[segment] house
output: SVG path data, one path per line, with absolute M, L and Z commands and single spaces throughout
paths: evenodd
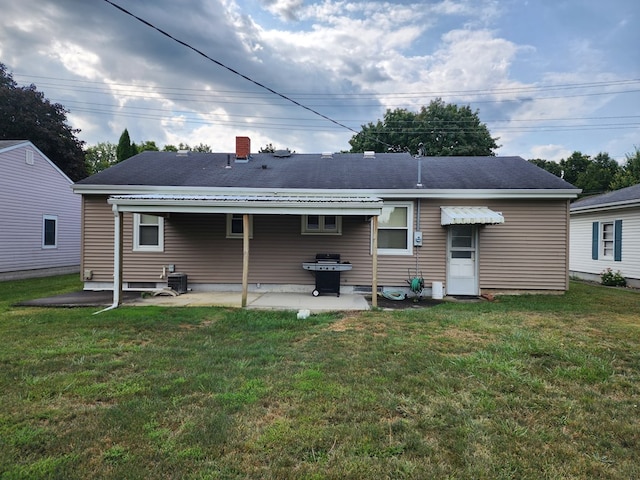
M 339 254 L 342 262 L 349 262 L 352 268 L 340 274 L 342 292 L 408 289 L 411 279 L 424 278 L 424 294 L 430 294 L 432 287 L 441 288 L 449 295 L 475 295 L 491 291 L 563 292 L 568 288 L 569 202 L 580 190 L 519 157 L 414 157 L 407 153 L 297 154 L 286 151 L 250 154 L 250 138 L 236 137 L 236 153 L 144 152 L 74 185 L 83 202 L 82 271 L 86 289 L 112 289 L 118 290 L 166 287 L 171 272 L 184 273 L 192 290 L 242 290 L 245 298 L 247 290 L 313 291 L 314 275 L 301 267 L 321 253 Z
M 0 280 L 45 276 L 79 271 L 80 259 L 80 220 L 81 200 L 71 189 L 72 181 L 29 140 L 0 140 L 0 202 L 3 208 L 0 232 Z
M 587 280 L 600 281 L 600 274 L 608 268 L 615 272 L 620 271 L 630 286 L 640 287 L 640 184 L 611 192 L 578 200 L 571 205 L 570 212 L 570 270 L 571 274 Z

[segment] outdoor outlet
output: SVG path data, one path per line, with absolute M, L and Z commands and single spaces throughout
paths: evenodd
M 174 264 L 170 264 L 169 266 L 168 264 L 168 269 L 169 273 L 175 273 L 175 266 Z

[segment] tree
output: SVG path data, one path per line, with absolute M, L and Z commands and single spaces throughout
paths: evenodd
M 579 175 L 586 170 L 591 161 L 589 155 L 583 155 L 580 151 L 575 151 L 566 159 L 561 159 L 560 163 L 563 173 L 563 179 L 575 186 L 578 187 L 577 182 Z
M 272 143 L 270 143 L 259 149 L 258 153 L 274 153 L 276 150 Z
M 362 126 L 362 130 L 350 139 L 351 152 L 376 151 L 391 151 L 395 152 L 404 151 L 427 156 L 493 156 L 498 146 L 496 142 L 497 138 L 492 138 L 486 125 L 480 122 L 478 111 L 473 112 L 469 106 L 460 106 L 445 103 L 441 98 L 430 102 L 427 107 L 423 107 L 416 113 L 403 109 L 387 110 L 382 121 L 378 120 L 375 124 L 371 122 Z
M 145 151 L 159 151 L 159 149 L 156 144 L 155 141 L 150 141 L 148 140 L 143 142 L 139 145 L 135 144 L 136 152 L 139 153 Z
M 99 142 L 97 145 L 87 148 L 85 155 L 85 161 L 87 170 L 90 175 L 97 173 L 109 167 L 117 162 L 116 145 L 110 142 Z
M 52 103 L 32 84 L 26 87 L 19 87 L 4 64 L 0 63 L 0 140 L 29 140 L 40 150 L 68 176 L 75 181 L 80 180 L 88 175 L 84 161 L 83 142 L 75 137 L 81 130 L 74 129 L 68 124 L 66 115 L 68 111 L 60 103 Z
M 117 162 L 121 162 L 133 156 L 137 153 L 135 146 L 131 142 L 128 130 L 125 128 L 121 135 L 117 146 L 116 151 Z
M 615 176 L 620 169 L 619 165 L 614 159 L 610 158 L 609 154 L 601 152 L 593 159 L 589 163 L 584 171 L 578 174 L 574 185 L 583 190 L 582 195 L 587 195 L 604 193 L 611 190 L 611 184 Z
M 559 163 L 542 159 L 536 158 L 538 159 L 531 159 L 528 161 L 539 167 L 557 176 L 558 177 L 562 177 L 562 169 Z
M 640 183 L 640 148 L 635 147 L 635 152 L 632 154 L 626 154 L 623 166 L 618 170 L 611 183 L 611 188 L 615 190 L 638 184 Z

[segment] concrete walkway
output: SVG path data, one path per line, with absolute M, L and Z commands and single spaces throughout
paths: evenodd
M 369 310 L 370 306 L 367 300 L 363 295 L 343 294 L 339 297 L 332 295 L 314 297 L 308 293 L 277 293 L 271 292 L 261 293 L 249 292 L 247 298 L 247 309 L 295 310 L 308 310 L 313 313 L 329 311 Z M 164 295 L 141 297 L 127 301 L 125 305 L 138 306 L 152 305 L 171 306 L 214 306 L 241 307 L 241 292 L 190 292 L 177 296 Z

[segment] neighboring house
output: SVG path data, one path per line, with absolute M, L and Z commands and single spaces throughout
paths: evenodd
M 596 196 L 581 199 L 572 204 L 570 210 L 571 233 L 570 238 L 570 271 L 572 275 L 589 280 L 600 281 L 600 274 L 609 268 L 615 272 L 620 271 L 630 286 L 640 287 L 640 183 L 633 186 Z
M 83 199 L 83 248 L 82 271 L 86 289 L 113 289 L 115 268 L 116 290 L 166 287 L 168 271 L 185 273 L 192 290 L 265 290 L 313 291 L 314 276 L 301 267 L 318 253 L 338 254 L 353 267 L 340 276 L 343 292 L 408 289 L 410 279 L 420 276 L 425 280 L 425 295 L 441 284 L 448 295 L 474 295 L 491 291 L 563 292 L 568 288 L 569 203 L 581 190 L 519 157 L 413 157 L 406 153 L 300 154 L 285 152 L 250 154 L 250 139 L 237 136 L 235 154 L 180 152 L 144 152 L 75 184 L 74 189 Z
M 50 160 L 28 140 L 0 140 L 0 203 L 3 209 L 0 226 L 0 280 L 45 276 L 79 271 L 80 259 L 80 219 L 81 201 L 71 190 L 72 181 Z

